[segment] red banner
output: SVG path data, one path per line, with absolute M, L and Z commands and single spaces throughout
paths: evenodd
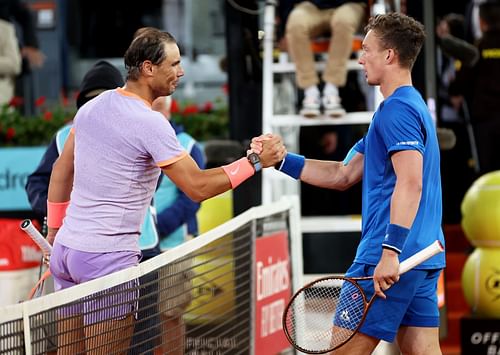
M 0 219 L 0 271 L 7 271 L 20 270 L 39 266 L 41 262 L 42 254 L 39 248 L 36 244 L 25 232 L 20 229 L 21 219 Z M 38 226 L 35 221 L 33 222 L 37 228 Z
M 286 305 L 291 296 L 291 287 L 290 256 L 288 246 L 288 236 L 286 232 L 281 232 L 266 236 L 256 239 L 256 263 L 255 267 L 256 293 L 256 297 L 255 318 L 256 322 L 255 331 L 255 354 L 264 355 L 274 355 L 290 347 L 283 332 L 282 325 L 282 315 Z

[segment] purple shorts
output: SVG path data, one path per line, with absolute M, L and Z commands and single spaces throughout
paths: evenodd
M 53 247 L 50 259 L 50 268 L 54 281 L 54 287 L 56 291 L 89 281 L 139 264 L 141 253 L 131 251 L 100 253 L 83 252 L 66 247 L 56 242 Z M 84 314 L 84 324 L 91 324 L 110 319 L 121 319 L 130 314 L 134 314 L 136 310 L 136 305 L 138 298 L 138 281 L 134 280 L 102 291 L 74 302 L 71 306 L 61 307 L 59 314 L 66 317 L 78 314 Z

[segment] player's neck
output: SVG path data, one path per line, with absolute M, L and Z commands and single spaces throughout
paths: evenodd
M 382 94 L 384 98 L 386 98 L 392 95 L 397 88 L 404 86 L 412 86 L 412 82 L 411 73 L 409 70 L 394 70 L 388 75 L 386 77 L 380 85 L 380 89 Z
M 154 98 L 148 86 L 141 83 L 140 80 L 136 81 L 128 80 L 123 88 L 124 90 L 132 93 L 138 96 L 147 102 L 151 105 L 152 102 Z

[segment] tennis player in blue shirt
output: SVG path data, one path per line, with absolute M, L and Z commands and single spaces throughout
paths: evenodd
M 353 340 L 336 350 L 334 354 L 370 354 L 381 340 L 392 342 L 396 338 L 403 354 L 441 354 L 439 343 L 439 314 L 437 300 L 437 282 L 445 262 L 444 252 L 434 256 L 403 275 L 398 275 L 399 263 L 436 240 L 445 245 L 441 225 L 442 208 L 439 147 L 434 123 L 424 101 L 419 93 L 412 85 L 411 70 L 425 38 L 423 25 L 404 14 L 390 13 L 373 17 L 367 26 L 359 63 L 363 66 L 368 85 L 379 85 L 384 98 L 374 115 L 366 136 L 353 147 L 343 162 L 312 160 L 290 152 L 276 168 L 292 177 L 313 185 L 326 188 L 344 190 L 362 180 L 362 237 L 353 263 L 345 275 L 352 277 L 374 275 L 373 281 L 363 286 L 369 299 L 375 292 L 378 296 L 367 314 L 367 318 Z M 251 147 L 256 153 L 260 151 L 260 140 L 266 140 L 266 135 L 253 140 Z

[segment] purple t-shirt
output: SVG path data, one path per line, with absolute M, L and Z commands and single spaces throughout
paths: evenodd
M 63 225 L 57 235 L 57 242 L 72 249 L 89 252 L 139 251 L 138 240 L 141 224 L 155 190 L 161 168 L 186 157 L 187 153 L 179 143 L 172 127 L 162 114 L 151 110 L 150 105 L 139 97 L 120 89 L 106 91 L 82 107 L 76 115 L 73 126 L 75 137 L 74 160 L 74 182 L 71 199 Z

